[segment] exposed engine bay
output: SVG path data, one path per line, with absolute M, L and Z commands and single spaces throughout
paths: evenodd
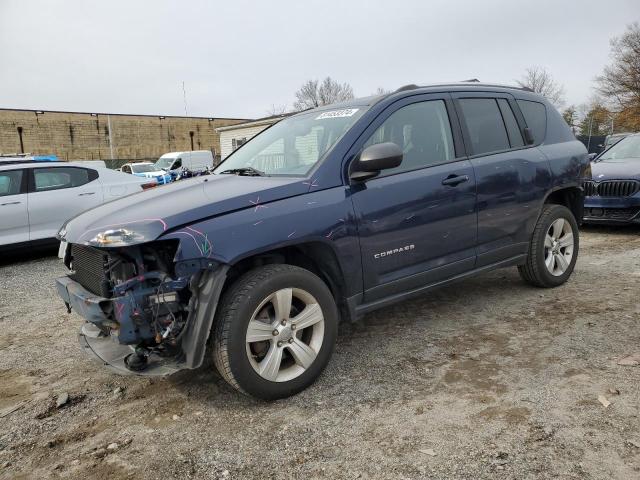
M 180 345 L 181 335 L 188 320 L 192 293 L 189 287 L 194 272 L 182 267 L 183 276 L 177 275 L 174 258 L 178 242 L 170 240 L 112 249 L 101 249 L 74 244 L 67 247 L 63 261 L 72 272 L 68 277 L 98 297 L 97 305 L 103 314 L 92 315 L 87 318 L 99 331 L 100 336 L 113 338 L 120 344 L 133 346 L 134 350 L 124 360 L 126 367 L 133 371 L 142 371 L 147 367 L 148 359 L 151 354 L 167 358 L 178 358 L 182 352 Z M 66 306 L 71 309 L 69 302 Z

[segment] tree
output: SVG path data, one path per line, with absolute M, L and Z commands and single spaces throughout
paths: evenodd
M 321 83 L 317 80 L 310 80 L 303 84 L 301 88 L 295 93 L 296 99 L 294 103 L 294 110 L 299 111 L 348 100 L 354 98 L 352 87 L 347 83 L 339 83 L 327 76 Z
M 627 30 L 621 37 L 615 37 L 610 41 L 611 49 L 612 64 L 605 67 L 603 74 L 596 78 L 598 91 L 608 100 L 617 112 L 616 118 L 619 122 L 616 126 L 617 130 L 640 130 L 640 26 L 637 22 L 627 26 Z
M 288 112 L 287 111 L 287 105 L 278 105 L 272 104 L 270 108 L 268 109 L 267 110 L 267 115 L 272 116 L 276 116 L 283 115 Z
M 582 120 L 579 124 L 579 134 L 585 136 L 590 136 L 606 135 L 611 133 L 610 127 L 612 115 L 610 111 L 602 104 L 600 100 L 596 100 L 590 105 L 583 107 L 586 111 Z
M 564 103 L 564 87 L 555 81 L 551 75 L 542 67 L 534 66 L 527 69 L 521 79 L 515 81 L 522 87 L 528 88 L 533 91 L 542 95 L 557 107 L 561 107 Z
M 378 87 L 374 93 L 373 92 L 372 96 L 377 96 L 390 94 L 392 90 L 388 90 L 382 87 Z
M 570 105 L 561 113 L 565 121 L 575 134 L 575 129 L 577 125 L 578 116 L 577 115 L 577 110 L 574 105 Z

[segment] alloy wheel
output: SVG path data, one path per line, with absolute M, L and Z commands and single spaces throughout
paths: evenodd
M 569 221 L 562 218 L 557 218 L 550 226 L 546 234 L 544 243 L 545 251 L 545 264 L 549 272 L 555 276 L 561 276 L 566 272 L 570 265 L 573 257 L 574 247 L 574 236 L 572 227 Z
M 246 350 L 249 361 L 256 372 L 264 379 L 275 382 L 289 381 L 301 375 L 313 364 L 322 346 L 324 335 L 324 316 L 321 308 L 316 299 L 307 291 L 296 288 L 284 288 L 273 293 L 263 300 L 253 314 L 248 324 L 246 336 Z

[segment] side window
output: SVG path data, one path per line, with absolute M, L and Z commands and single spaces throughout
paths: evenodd
M 11 170 L 0 172 L 0 197 L 5 196 L 12 195 L 20 194 L 23 175 L 23 170 Z
M 433 100 L 408 105 L 397 110 L 376 130 L 363 146 L 363 148 L 380 143 L 391 142 L 395 143 L 402 148 L 404 155 L 401 165 L 393 169 L 383 171 L 383 175 L 387 175 L 423 167 L 440 164 L 453 160 L 455 156 L 453 140 L 449 119 L 444 100 Z
M 475 155 L 506 150 L 510 148 L 510 146 L 505 127 L 498 105 L 495 99 L 489 98 L 466 98 L 459 101 L 471 140 L 473 154 Z
M 173 163 L 173 167 L 172 165 L 171 169 L 176 169 L 181 167 L 182 165 L 182 160 L 183 159 L 179 158 Z
M 532 131 L 535 144 L 541 143 L 544 139 L 546 134 L 546 109 L 544 104 L 538 102 L 522 100 L 516 100 L 519 106 L 525 119 L 527 125 Z
M 47 191 L 77 187 L 88 183 L 97 177 L 97 176 L 87 169 L 74 167 L 58 167 L 54 168 L 37 168 L 33 170 L 35 183 L 35 192 Z
M 511 107 L 506 99 L 500 98 L 497 101 L 506 127 L 511 147 L 516 148 L 524 146 L 524 141 L 519 127 Z
M 132 173 L 131 167 L 127 165 L 126 165 L 122 167 L 122 172 L 127 173 Z

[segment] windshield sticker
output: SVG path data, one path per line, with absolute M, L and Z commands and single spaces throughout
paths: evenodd
M 356 109 L 344 109 L 325 112 L 321 113 L 316 119 L 317 120 L 331 118 L 351 117 L 360 109 L 354 108 Z

